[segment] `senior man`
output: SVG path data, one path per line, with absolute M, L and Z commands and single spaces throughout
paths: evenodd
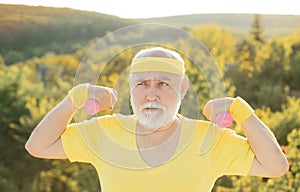
M 214 121 L 217 113 L 224 111 L 230 112 L 233 118 L 244 130 L 246 137 L 242 137 L 231 130 L 218 127 L 212 122 L 187 118 L 177 113 L 190 83 L 185 75 L 184 62 L 178 53 L 161 47 L 156 47 L 143 50 L 137 53 L 131 62 L 129 81 L 131 101 L 134 114 L 130 115 L 115 114 L 96 117 L 88 121 L 69 124 L 75 112 L 82 107 L 87 100 L 92 97 L 100 103 L 101 110 L 112 108 L 117 99 L 117 92 L 110 88 L 86 84 L 81 84 L 73 88 L 65 98 L 45 116 L 32 133 L 25 146 L 29 153 L 36 157 L 54 159 L 68 159 L 72 162 L 80 162 L 91 163 L 98 172 L 102 192 L 134 191 L 153 192 L 197 191 L 206 192 L 211 191 L 217 178 L 223 175 L 253 175 L 265 177 L 281 177 L 288 169 L 288 163 L 277 142 L 275 137 L 266 125 L 258 119 L 253 110 L 242 98 L 224 98 L 209 100 L 204 109 L 204 114 L 209 120 Z

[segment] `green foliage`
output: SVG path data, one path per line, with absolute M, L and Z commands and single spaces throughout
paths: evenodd
M 79 164 L 77 163 L 71 164 L 68 162 L 60 160 L 55 160 L 51 162 L 52 167 L 50 169 L 42 171 L 35 175 L 34 179 L 32 183 L 32 190 L 42 192 L 70 191 L 91 192 L 97 192 L 101 191 L 100 186 L 98 181 L 98 177 L 96 172 L 91 165 L 85 164 Z
M 230 67 L 226 72 L 226 76 L 229 77 L 232 83 L 236 88 L 236 94 L 241 96 L 251 103 L 255 107 L 261 107 L 264 105 L 270 106 L 273 111 L 280 110 L 282 104 L 287 102 L 287 96 L 291 94 L 292 91 L 294 94 L 297 89 L 295 87 L 296 81 L 291 79 L 296 76 L 292 75 L 298 73 L 296 65 L 291 63 L 291 59 L 297 52 L 290 51 L 294 45 L 289 41 L 282 39 L 271 39 L 262 44 L 248 38 L 247 38 L 237 46 L 237 51 L 236 58 L 237 64 Z
M 224 28 L 221 28 L 217 25 L 207 25 L 203 26 L 196 26 L 190 29 L 190 33 L 202 42 L 208 49 L 214 57 L 219 66 L 221 71 L 224 71 L 225 63 L 230 63 L 234 62 L 234 57 L 233 59 L 236 44 L 236 40 L 230 32 L 230 31 Z
M 98 35 L 87 32 L 100 30 L 98 25 L 92 26 L 95 22 L 91 17 L 99 18 L 99 14 L 89 13 L 76 15 L 74 10 L 42 8 L 43 12 L 38 9 L 20 6 L 10 14 L 11 7 L 1 5 L 0 9 L 6 8 L 5 12 L 0 12 L 1 19 L 3 14 L 10 15 L 8 24 L 16 31 L 10 33 L 0 30 L 0 37 L 9 38 L 0 45 L 1 54 L 0 59 L 0 151 L 0 191 L 30 192 L 43 191 L 47 192 L 58 191 L 100 191 L 100 184 L 96 172 L 90 164 L 71 164 L 67 161 L 55 160 L 42 160 L 31 157 L 24 149 L 24 144 L 34 128 L 40 121 L 67 93 L 73 85 L 75 76 L 87 80 L 92 80 L 96 84 L 115 88 L 119 93 L 119 98 L 114 111 L 129 114 L 129 97 L 127 80 L 129 63 L 136 51 L 143 47 L 139 45 L 124 49 L 119 45 L 91 53 L 91 58 L 85 62 L 90 72 L 81 74 L 77 73 L 81 58 L 85 55 L 96 39 L 86 44 L 81 39 L 87 40 Z M 185 115 L 197 118 L 204 118 L 197 110 L 201 110 L 206 102 L 214 95 L 230 96 L 239 95 L 246 99 L 252 106 L 256 108 L 255 112 L 270 128 L 274 133 L 287 156 L 291 166 L 289 172 L 283 177 L 276 179 L 269 179 L 257 177 L 224 176 L 217 181 L 213 192 L 283 191 L 298 192 L 300 173 L 299 168 L 300 122 L 299 55 L 300 36 L 296 34 L 282 38 L 265 39 L 263 44 L 250 37 L 238 36 L 234 35 L 228 30 L 217 25 L 197 26 L 192 26 L 190 32 L 205 44 L 216 60 L 212 61 L 203 48 L 193 46 L 190 42 L 178 41 L 179 48 L 185 51 L 183 57 L 185 61 L 186 73 L 190 81 L 190 88 L 186 97 L 183 101 L 182 111 Z M 100 23 L 107 23 L 111 30 L 124 24 L 123 19 L 117 22 L 109 16 L 103 16 Z M 110 58 L 99 77 L 99 67 L 104 66 L 100 62 L 102 58 Z M 219 86 L 220 82 L 224 82 L 226 93 L 220 93 Z M 134 33 L 125 36 L 129 39 L 142 35 Z M 26 9 L 24 18 L 20 19 L 20 13 L 21 9 Z M 212 71 L 212 65 L 219 65 L 218 71 Z M 17 30 L 15 23 L 23 23 Z M 7 50 L 2 52 L 2 45 L 7 46 Z M 15 42 L 11 40 L 14 35 L 18 37 Z M 46 52 L 48 46 L 55 51 Z M 5 66 L 11 62 L 18 62 L 12 65 Z M 195 64 L 201 62 L 201 69 Z M 69 47 L 68 42 L 72 42 L 73 47 Z M 106 32 L 107 28 L 103 27 L 102 32 Z M 195 108 L 183 108 L 191 105 Z M 32 38 L 37 32 L 42 33 Z M 21 47 L 27 43 L 29 47 Z M 71 21 L 68 19 L 82 19 Z M 12 49 L 14 45 L 19 49 Z M 79 34 L 82 38 L 76 39 Z M 63 17 L 67 19 L 58 21 Z M 59 33 L 61 37 L 54 36 Z M 10 46 L 7 42 L 13 42 Z M 82 118 L 91 118 L 86 116 Z
M 15 183 L 14 179 L 15 179 L 12 175 L 10 170 L 8 170 L 10 169 L 4 166 L 5 165 L 0 164 L 0 190 L 3 191 L 18 191 L 17 185 Z
M 290 85 L 292 90 L 294 90 L 298 97 L 300 94 L 300 89 L 299 85 L 300 79 L 300 64 L 299 66 L 300 60 L 300 42 L 298 42 L 292 45 L 292 53 L 290 56 L 290 63 L 291 61 L 290 72 L 289 77 L 286 77 L 290 79 Z
M 6 76 L 5 71 L 6 73 L 6 69 L 0 71 L 2 75 L 2 77 L 0 86 L 0 96 L 2 100 L 0 104 L 0 120 L 1 124 L 0 125 L 1 129 L 0 130 L 2 134 L 5 133 L 11 132 L 10 130 L 14 129 L 14 128 L 19 126 L 19 118 L 23 115 L 29 114 L 28 113 L 28 112 L 24 106 L 25 102 L 21 95 L 18 95 L 18 91 L 20 87 L 19 78 L 20 74 L 16 74 L 14 77 Z
M 2 98 L 0 104 L 0 141 L 0 148 L 1 152 L 0 157 L 0 187 L 1 191 L 29 191 L 26 186 L 30 180 L 31 174 L 33 174 L 38 170 L 35 166 L 36 160 L 31 161 L 28 159 L 29 155 L 24 150 L 24 145 L 27 135 L 26 128 L 22 126 L 22 122 L 21 119 L 29 116 L 30 114 L 28 109 L 26 106 L 26 95 L 21 91 L 22 73 L 19 66 L 14 66 L 9 68 L 1 65 L 0 74 L 0 97 Z
M 271 112 L 270 107 L 263 107 L 262 109 L 258 109 L 255 111 L 256 113 L 266 125 L 268 125 L 275 135 L 281 145 L 288 145 L 287 136 L 293 129 L 300 127 L 300 99 L 293 98 L 288 96 L 287 100 L 287 104 L 283 104 L 281 111 Z
M 259 42 L 264 43 L 265 39 L 264 41 L 263 32 L 264 30 L 262 26 L 261 15 L 257 14 L 256 15 L 255 13 L 254 18 L 250 31 L 250 35 L 254 40 Z

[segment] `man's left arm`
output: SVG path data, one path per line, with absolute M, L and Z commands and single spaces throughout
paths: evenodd
M 254 160 L 251 167 L 249 174 L 251 175 L 258 176 L 275 178 L 284 175 L 288 171 L 289 167 L 288 162 L 277 141 L 276 138 L 269 128 L 254 114 L 253 110 L 248 103 L 239 97 L 235 98 L 226 98 L 214 99 L 209 101 L 204 108 L 203 113 L 209 120 L 214 121 L 217 114 L 223 111 L 229 111 L 233 118 L 242 128 L 247 138 L 249 144 L 255 156 Z
M 251 175 L 266 177 L 279 177 L 283 175 L 288 171 L 289 167 L 288 162 L 279 145 L 274 135 L 266 125 L 253 113 L 249 118 L 242 123 L 241 126 L 245 133 L 249 144 L 255 156 L 252 166 L 249 173 Z

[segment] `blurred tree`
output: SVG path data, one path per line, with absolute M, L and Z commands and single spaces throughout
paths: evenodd
M 265 41 L 264 36 L 263 38 L 263 33 L 264 29 L 262 25 L 261 16 L 259 14 L 255 14 L 254 17 L 254 19 L 251 26 L 250 33 L 250 37 L 251 37 L 256 41 L 261 42 L 259 43 L 264 43 Z
M 246 38 L 242 43 L 238 45 L 236 59 L 238 64 L 230 67 L 226 74 L 236 88 L 236 93 L 244 98 L 252 104 L 252 106 L 256 108 L 265 105 L 270 106 L 273 111 L 280 110 L 282 104 L 286 102 L 286 99 L 290 92 L 289 82 L 287 77 L 290 70 L 290 63 L 288 47 L 284 41 L 280 41 L 276 39 L 272 39 L 262 44 L 248 38 Z
M 0 191 L 29 191 L 27 187 L 31 174 L 37 171 L 36 166 L 38 160 L 28 161 L 28 155 L 24 149 L 24 143 L 26 135 L 22 126 L 20 119 L 29 116 L 29 111 L 26 107 L 26 97 L 18 91 L 23 88 L 20 85 L 22 80 L 21 75 L 22 71 L 18 65 L 13 67 L 1 67 L 0 72 L 0 98 L 2 98 L 0 104 L 0 152 Z
M 216 60 L 219 66 L 221 71 L 225 71 L 225 64 L 234 62 L 234 56 L 235 48 L 237 41 L 234 37 L 230 31 L 217 25 L 205 25 L 203 26 L 198 26 L 192 27 L 189 31 L 192 35 L 196 37 L 211 53 Z
M 1 75 L 0 84 L 0 98 L 4 98 L 1 100 L 0 107 L 0 123 L 1 123 L 0 127 L 1 133 L 5 133 L 10 135 L 14 132 L 14 128 L 18 127 L 20 125 L 19 118 L 24 115 L 28 115 L 28 110 L 24 107 L 26 102 L 22 96 L 23 95 L 18 95 L 18 91 L 20 88 L 20 81 L 21 73 L 22 72 L 17 69 L 16 68 L 15 74 L 9 73 L 8 72 L 8 68 L 4 66 L 3 65 L 0 69 L 0 77 Z M 0 134 L 1 137 L 3 135 L 1 134 Z
M 255 92 L 257 90 L 260 83 L 254 76 L 256 72 L 260 69 L 261 62 L 258 56 L 259 45 L 254 41 L 249 38 L 245 38 L 238 44 L 236 50 L 235 57 L 236 63 L 231 66 L 228 69 L 225 73 L 225 76 L 231 81 L 231 85 L 235 86 L 236 90 L 235 94 L 240 96 L 248 101 L 252 106 L 256 107 L 254 103 L 257 103 Z
M 289 94 L 289 87 L 285 79 L 287 71 L 289 70 L 290 64 L 287 58 L 286 51 L 282 43 L 276 40 L 272 40 L 264 45 L 263 49 L 267 49 L 267 50 L 261 58 L 260 61 L 262 63 L 260 69 L 254 74 L 254 78 L 256 81 L 258 89 L 255 93 L 256 101 L 257 101 L 256 105 L 261 106 L 265 105 L 270 106 L 273 111 L 280 110 L 283 103 L 286 103 L 286 99 Z
M 274 133 L 277 139 L 281 145 L 288 145 L 287 136 L 294 128 L 300 127 L 300 99 L 298 98 L 288 97 L 287 99 L 287 103 L 282 105 L 282 106 L 281 110 L 274 112 L 271 111 L 270 107 L 262 107 L 261 109 L 257 109 L 255 112 L 258 116 L 264 123 L 270 127 L 270 128 Z
M 101 191 L 99 182 L 97 174 L 95 170 L 92 166 L 88 164 L 78 163 L 72 163 L 62 160 L 51 160 L 51 168 L 42 170 L 37 174 L 35 175 L 32 181 L 32 191 L 37 192 L 45 191 L 46 192 L 58 192 L 62 191 L 75 192 L 99 192 Z
M 21 61 L 25 59 L 24 55 L 25 54 L 19 51 L 11 50 L 9 50 L 5 55 L 5 59 L 7 63 L 11 64 L 15 63 L 19 61 Z
M 235 59 L 235 65 L 231 66 L 229 70 L 225 72 L 227 77 L 228 76 L 232 83 L 236 88 L 236 94 L 244 98 L 249 102 L 255 107 L 258 106 L 258 99 L 255 91 L 259 89 L 259 85 L 261 84 L 260 80 L 256 79 L 255 77 L 260 70 L 263 64 L 262 59 L 268 54 L 268 50 L 265 49 L 263 42 L 266 42 L 262 37 L 263 28 L 261 24 L 260 15 L 255 15 L 252 27 L 250 30 L 250 34 L 248 37 L 244 37 L 236 46 Z
M 241 41 L 227 31 L 215 25 L 192 27 L 193 34 L 203 42 L 213 56 L 212 58 L 203 47 L 198 47 L 189 42 L 179 41 L 178 46 L 186 52 L 181 53 L 184 58 L 186 66 L 186 73 L 190 80 L 190 87 L 186 98 L 183 102 L 183 112 L 194 118 L 203 118 L 199 112 L 207 101 L 214 95 L 230 96 L 239 95 L 244 98 L 256 108 L 256 113 L 274 132 L 281 145 L 286 145 L 287 155 L 292 164 L 290 173 L 279 179 L 265 179 L 257 177 L 236 177 L 226 176 L 217 181 L 214 191 L 298 191 L 299 173 L 298 140 L 299 131 L 292 131 L 300 128 L 300 99 L 296 97 L 299 90 L 299 45 L 298 36 L 287 39 L 275 38 L 271 40 L 264 39 L 264 43 L 249 37 L 244 37 Z M 0 101 L 0 151 L 0 191 L 31 192 L 45 191 L 49 192 L 60 191 L 99 191 L 100 187 L 96 172 L 90 164 L 70 164 L 66 161 L 56 160 L 42 160 L 31 157 L 24 149 L 24 144 L 32 130 L 46 113 L 52 109 L 67 93 L 74 83 L 74 77 L 81 59 L 94 42 L 85 47 L 77 46 L 75 54 L 68 54 L 42 53 L 40 57 L 34 57 L 17 65 L 5 66 L 4 59 L 0 57 L 0 98 L 5 98 Z M 128 88 L 126 71 L 130 61 L 136 50 L 134 47 L 121 52 L 122 47 L 118 45 L 107 49 L 95 50 L 86 61 L 87 70 L 80 80 L 92 80 L 97 84 L 116 88 L 119 93 L 118 107 L 115 112 L 120 112 L 128 106 Z M 110 58 L 101 75 L 99 77 L 99 67 L 103 66 L 102 58 Z M 227 92 L 219 93 L 220 81 Z M 60 44 L 55 42 L 50 45 L 58 49 Z M 295 97 L 286 97 L 291 94 L 289 86 Z M 212 70 L 216 65 L 220 68 L 216 71 Z M 37 47 L 33 52 L 40 52 Z M 109 57 L 113 54 L 117 57 Z M 136 35 L 132 32 L 131 37 Z
M 291 89 L 293 90 L 295 95 L 299 97 L 300 95 L 300 88 L 299 84 L 300 80 L 300 64 L 299 66 L 300 60 L 300 42 L 296 44 L 293 44 L 292 47 L 292 52 L 290 56 L 291 64 L 289 75 Z
M 3 57 L 0 53 L 0 69 L 4 69 L 5 66 L 5 62 Z
M 274 82 L 275 84 L 284 81 L 285 74 L 286 72 L 289 68 L 289 63 L 287 59 L 286 51 L 283 44 L 275 39 L 269 41 L 267 46 L 264 47 L 269 50 L 265 51 L 264 56 L 262 56 L 263 63 L 260 68 L 259 73 L 260 79 L 264 79 L 265 80 Z

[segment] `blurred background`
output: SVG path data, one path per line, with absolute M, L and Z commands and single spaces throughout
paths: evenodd
M 66 160 L 43 160 L 32 157 L 24 150 L 24 145 L 30 134 L 39 122 L 59 101 L 63 99 L 74 84 L 74 78 L 82 60 L 92 46 L 104 36 L 123 27 L 146 23 L 155 23 L 169 25 L 183 30 L 195 37 L 209 50 L 221 71 L 221 77 L 225 82 L 226 96 L 234 97 L 238 95 L 244 98 L 255 108 L 255 112 L 273 131 L 290 163 L 290 171 L 279 179 L 270 179 L 257 177 L 223 176 L 215 183 L 214 192 L 264 192 L 268 191 L 289 192 L 299 192 L 300 174 L 300 47 L 300 12 L 296 2 L 285 1 L 281 4 L 265 5 L 258 2 L 233 4 L 233 0 L 223 11 L 224 6 L 211 1 L 210 7 L 195 8 L 195 1 L 187 1 L 183 4 L 174 2 L 163 4 L 154 2 L 143 10 L 140 2 L 127 1 L 121 2 L 100 1 L 96 4 L 88 1 L 77 1 L 73 3 L 66 1 L 59 6 L 50 1 L 28 2 L 28 6 L 17 1 L 0 1 L 0 192 L 92 192 L 101 191 L 101 184 L 94 169 L 88 164 L 70 163 Z M 210 89 L 204 76 L 199 74 L 192 62 L 201 62 L 200 50 L 178 39 L 178 43 L 186 54 L 196 55 L 192 61 L 185 57 L 187 73 L 199 102 L 199 110 L 211 98 Z M 108 64 L 96 84 L 112 87 L 117 83 L 120 73 L 127 67 L 137 50 L 123 47 L 125 50 L 117 54 Z M 97 57 L 103 57 L 122 49 L 122 44 L 97 51 Z M 130 40 L 148 31 L 137 31 L 125 35 Z M 235 125 L 231 127 L 241 134 L 244 133 Z M 160 33 L 153 31 L 153 38 L 159 38 Z M 97 63 L 93 63 L 91 70 L 97 67 Z M 190 6 L 191 10 L 186 9 L 183 5 Z M 200 113 L 198 118 L 205 119 Z M 110 113 L 105 111 L 97 115 Z

